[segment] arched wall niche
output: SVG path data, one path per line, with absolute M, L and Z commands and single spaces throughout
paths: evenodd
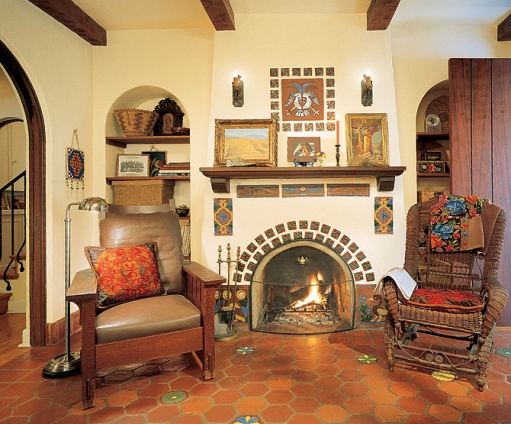
M 425 94 L 420 103 L 417 111 L 416 120 L 416 128 L 417 132 L 425 132 L 425 119 L 427 115 L 427 111 L 428 107 L 434 100 L 442 98 L 446 95 L 448 99 L 449 89 L 449 80 L 444 80 L 429 89 Z M 444 125 L 441 131 L 444 131 Z

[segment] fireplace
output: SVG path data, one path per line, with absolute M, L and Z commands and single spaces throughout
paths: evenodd
M 274 250 L 262 259 L 254 273 L 251 284 L 251 317 L 250 321 L 252 330 L 265 332 L 295 334 L 327 333 L 352 329 L 354 325 L 354 305 L 355 301 L 353 277 L 347 264 L 337 253 L 321 244 L 310 241 L 298 241 Z

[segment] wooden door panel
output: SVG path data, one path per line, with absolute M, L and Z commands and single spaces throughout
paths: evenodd
M 451 191 L 455 194 L 465 194 L 472 192 L 471 171 L 471 121 L 472 117 L 471 104 L 471 63 L 469 59 L 449 59 L 449 91 L 450 113 L 450 140 L 451 162 Z

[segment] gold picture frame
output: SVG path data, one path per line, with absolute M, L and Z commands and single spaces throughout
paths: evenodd
M 320 137 L 288 137 L 288 143 L 287 160 L 290 162 L 296 161 L 297 162 L 312 162 L 317 160 L 316 154 L 321 151 L 320 146 Z
M 347 155 L 347 162 L 348 166 L 389 166 L 388 143 L 388 123 L 387 114 L 381 113 L 379 114 L 346 114 Z
M 237 120 L 215 119 L 215 149 L 214 166 L 227 166 L 229 160 L 239 164 L 274 167 L 277 166 L 277 127 L 276 120 L 272 119 L 249 119 Z

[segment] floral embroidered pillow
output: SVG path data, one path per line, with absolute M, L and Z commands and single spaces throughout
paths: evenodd
M 103 308 L 135 299 L 165 294 L 161 281 L 156 258 L 156 243 L 149 243 L 137 246 L 110 248 L 85 246 L 85 252 L 90 265 L 98 279 L 98 307 Z

